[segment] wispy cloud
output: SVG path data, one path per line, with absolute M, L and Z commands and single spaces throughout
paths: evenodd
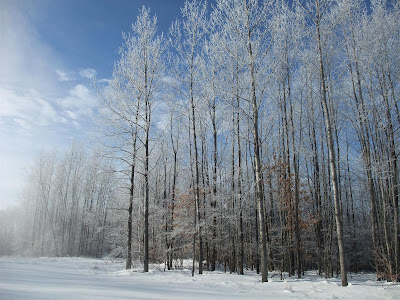
M 0 85 L 16 88 L 23 88 L 25 89 L 34 88 L 39 92 L 54 92 L 57 85 L 57 77 L 54 73 L 54 69 L 60 65 L 60 61 L 49 46 L 45 43 L 30 22 L 30 19 L 23 13 L 24 3 L 19 1 L 0 1 L 0 58 Z
M 79 73 L 81 77 L 89 79 L 93 79 L 96 75 L 97 74 L 96 70 L 95 70 L 91 68 L 87 68 L 85 69 L 81 69 Z
M 80 117 L 87 116 L 91 116 L 92 110 L 97 104 L 97 98 L 89 88 L 82 84 L 78 84 L 68 91 L 68 96 L 59 99 L 59 102 L 66 115 L 72 119 L 76 120 Z
M 58 80 L 62 82 L 65 81 L 72 81 L 76 79 L 72 76 L 72 75 L 65 72 L 57 69 L 56 72 L 58 76 Z
M 0 87 L 1 102 L 0 103 L 0 118 L 9 123 L 9 124 L 14 123 L 14 128 L 18 130 L 18 133 L 29 135 L 29 130 L 36 126 L 45 126 L 51 123 L 62 121 L 62 117 L 60 117 L 54 106 L 44 99 L 42 97 L 36 90 L 32 89 L 26 91 L 20 92 L 10 88 Z
M 98 80 L 99 83 L 111 84 L 112 80 L 111 79 L 107 79 L 106 78 Z

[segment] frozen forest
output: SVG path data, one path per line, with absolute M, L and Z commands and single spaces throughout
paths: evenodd
M 280 278 L 310 278 L 309 271 L 327 279 L 338 277 L 341 287 L 351 284 L 350 273 L 373 272 L 372 280 L 400 282 L 399 203 L 400 163 L 397 159 L 400 153 L 400 1 L 364 0 L 217 0 L 209 3 L 199 0 L 187 0 L 181 8 L 181 17 L 171 24 L 169 31 L 162 33 L 157 29 L 157 17 L 145 6 L 139 11 L 130 31 L 124 34 L 110 80 L 93 80 L 92 87 L 99 101 L 89 141 L 74 140 L 68 149 L 39 152 L 27 168 L 19 205 L 0 210 L 0 256 L 110 258 L 120 262 L 120 269 L 138 269 L 151 273 L 155 265 L 169 271 L 187 266 L 191 276 L 218 271 L 243 275 L 249 272 L 263 282 L 272 281 L 271 274 Z

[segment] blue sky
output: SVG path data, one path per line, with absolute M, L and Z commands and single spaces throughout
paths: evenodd
M 172 21 L 180 16 L 180 8 L 183 4 L 184 0 L 121 0 L 73 1 L 56 1 L 44 0 L 40 6 L 35 9 L 33 15 L 33 23 L 43 38 L 57 53 L 68 61 L 68 66 L 72 68 L 80 68 L 84 65 L 97 66 L 99 75 L 109 76 L 112 69 L 114 60 L 118 58 L 116 51 L 122 42 L 121 33 L 130 31 L 131 25 L 135 20 L 139 8 L 144 5 L 151 8 L 151 13 L 157 15 L 159 30 L 167 32 Z
M 25 174 L 35 155 L 41 150 L 61 149 L 67 147 L 73 139 L 86 140 L 91 124 L 91 114 L 96 105 L 96 96 L 90 86 L 92 76 L 96 75 L 99 80 L 110 78 L 114 63 L 118 58 L 117 50 L 122 43 L 122 32 L 129 32 L 140 8 L 144 5 L 151 8 L 151 13 L 157 15 L 159 30 L 166 32 L 173 20 L 180 17 L 180 7 L 184 4 L 184 0 L 85 0 L 0 0 L 0 209 L 17 202 L 21 195 Z

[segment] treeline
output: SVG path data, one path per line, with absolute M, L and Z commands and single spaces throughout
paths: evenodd
M 1 254 L 22 253 L 37 255 L 77 255 L 100 256 L 109 253 L 127 258 L 127 269 L 136 261 L 142 261 L 146 272 L 149 261 L 165 262 L 168 269 L 176 267 L 182 258 L 194 258 L 199 262 L 199 272 L 218 268 L 243 274 L 245 269 L 256 269 L 267 282 L 268 271 L 284 272 L 301 277 L 304 270 L 317 269 L 320 274 L 330 277 L 340 272 L 343 286 L 347 285 L 346 271 L 376 270 L 379 279 L 399 280 L 399 174 L 397 158 L 399 151 L 400 8 L 398 2 L 374 1 L 367 7 L 362 0 L 317 0 L 295 1 L 290 5 L 285 1 L 237 1 L 217 0 L 209 13 L 205 2 L 186 1 L 182 10 L 182 18 L 173 23 L 168 34 L 158 34 L 156 20 L 145 7 L 140 12 L 130 34 L 125 36 L 111 81 L 106 86 L 96 85 L 100 101 L 96 138 L 101 145 L 101 155 L 89 156 L 73 149 L 61 160 L 39 158 L 32 170 L 20 214 L 25 222 L 7 221 L 6 217 L 0 219 L 0 239 L 10 239 L 10 231 L 18 232 L 19 242 L 8 248 L 9 243 L 0 242 Z
M 74 143 L 69 151 L 58 153 L 54 151 L 41 153 L 37 155 L 26 177 L 25 187 L 20 207 L 1 212 L 1 255 L 13 255 L 17 254 L 33 256 L 90 256 L 99 257 L 110 250 L 110 244 L 106 237 L 106 225 L 110 223 L 107 216 L 110 203 L 113 203 L 116 196 L 114 176 L 104 172 L 105 168 L 104 162 L 94 155 L 89 156 L 83 148 Z

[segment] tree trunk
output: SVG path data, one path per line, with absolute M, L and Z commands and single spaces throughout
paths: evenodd
M 194 71 L 191 68 L 190 91 L 190 100 L 192 119 L 192 124 L 194 147 L 195 171 L 195 202 L 195 215 L 197 216 L 196 229 L 199 239 L 199 274 L 203 274 L 203 264 L 202 266 L 203 258 L 203 249 L 202 234 L 202 230 L 200 222 L 201 220 L 200 205 L 199 174 L 199 170 L 198 149 L 197 145 L 196 124 L 196 119 L 194 99 L 193 74 Z M 193 69 L 194 60 L 192 55 L 192 63 L 191 65 Z
M 136 155 L 137 153 L 136 143 L 137 141 L 137 134 L 138 132 L 136 127 L 132 137 L 133 147 L 133 153 L 131 169 L 130 180 L 129 206 L 128 209 L 128 236 L 127 245 L 128 250 L 126 264 L 126 269 L 131 269 L 132 265 L 132 224 L 133 206 L 133 202 L 135 178 Z M 138 122 L 140 101 L 138 101 L 135 119 L 136 125 Z
M 333 134 L 327 98 L 327 90 L 326 86 L 321 42 L 320 31 L 320 11 L 319 0 L 316 0 L 317 8 L 317 38 L 319 57 L 320 76 L 322 87 L 322 97 L 321 102 L 323 109 L 325 121 L 325 126 L 327 135 L 327 139 L 329 154 L 329 161 L 331 180 L 334 203 L 337 237 L 339 252 L 340 269 L 342 282 L 342 286 L 348 286 L 344 247 L 343 242 L 342 213 L 340 207 L 340 198 L 338 186 L 337 171 L 336 159 L 333 138 Z
M 217 157 L 218 153 L 217 138 L 216 115 L 216 108 L 215 99 L 214 97 L 212 108 L 212 117 L 213 139 L 213 180 L 212 197 L 211 204 L 213 216 L 212 233 L 212 242 L 211 265 L 211 271 L 215 271 L 216 263 L 216 239 L 217 235 L 216 230 L 217 223 L 216 210 L 217 184 Z
M 244 244 L 243 223 L 242 200 L 242 174 L 241 151 L 240 127 L 240 120 L 239 107 L 240 103 L 237 95 L 236 122 L 237 139 L 238 157 L 238 171 L 237 194 L 237 200 L 239 204 L 239 251 L 238 260 L 239 274 L 242 275 L 244 274 L 243 266 L 244 262 Z

